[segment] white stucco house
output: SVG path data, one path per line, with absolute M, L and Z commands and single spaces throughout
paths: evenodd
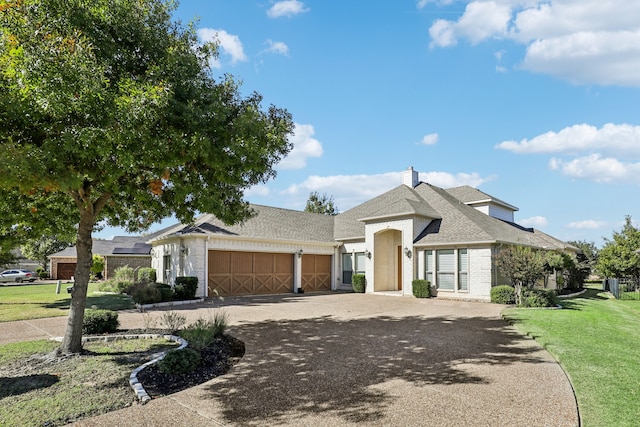
M 493 259 L 501 248 L 517 245 L 560 251 L 576 251 L 574 247 L 537 230 L 520 226 L 513 221 L 516 207 L 469 186 L 458 187 L 446 190 L 418 180 L 418 172 L 410 168 L 404 172 L 402 185 L 336 216 L 329 216 L 265 206 L 253 205 L 256 215 L 242 224 L 227 226 L 212 215 L 201 215 L 192 226 L 179 224 L 155 235 L 148 243 L 152 244 L 151 263 L 158 273 L 158 279 L 170 283 L 178 276 L 197 276 L 199 280 L 198 296 L 261 294 L 351 289 L 351 276 L 356 273 L 364 273 L 366 277 L 366 292 L 412 295 L 412 279 L 428 279 L 437 290 L 438 296 L 475 300 L 489 300 L 491 287 L 502 283 Z

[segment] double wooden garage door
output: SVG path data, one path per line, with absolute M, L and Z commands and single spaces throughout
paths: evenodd
M 218 251 L 209 251 L 208 258 L 208 287 L 210 296 L 219 295 L 225 296 L 232 295 L 272 294 L 292 292 L 294 283 L 294 254 L 250 252 Z M 330 290 L 331 280 L 331 256 L 325 255 L 304 255 L 302 259 L 302 287 L 307 291 Z
M 57 263 L 57 279 L 62 280 L 69 280 L 75 275 L 76 263 Z

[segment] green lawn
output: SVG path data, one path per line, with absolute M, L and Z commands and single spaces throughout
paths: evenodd
M 65 289 L 72 284 L 62 283 L 60 294 L 56 294 L 56 284 L 25 284 L 17 286 L 0 286 L 0 322 L 59 316 L 67 316 L 71 298 Z M 98 283 L 90 283 L 87 295 L 87 307 L 93 307 L 114 310 L 133 308 L 134 304 L 128 296 L 122 295 L 96 293 L 98 287 Z
M 640 301 L 620 301 L 608 298 L 607 294 L 595 289 L 590 289 L 580 297 L 563 301 L 564 310 L 507 309 L 503 313 L 504 317 L 526 333 L 534 338 L 556 358 L 570 378 L 576 393 L 579 409 L 584 426 L 636 426 L 640 417 Z

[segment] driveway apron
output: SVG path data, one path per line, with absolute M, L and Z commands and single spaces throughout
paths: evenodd
M 312 425 L 319 426 L 369 425 L 380 426 L 579 426 L 576 403 L 570 383 L 560 367 L 546 351 L 502 320 L 499 314 L 503 307 L 493 304 L 361 294 L 317 294 L 241 297 L 209 302 L 196 306 L 175 308 L 192 319 L 211 316 L 214 310 L 223 309 L 229 316 L 229 333 L 245 342 L 246 355 L 228 374 L 191 389 L 76 423 L 80 426 L 173 426 L 179 425 L 230 426 Z M 120 313 L 122 327 L 142 327 L 150 316 L 160 318 L 162 309 L 144 315 L 134 312 Z M 29 338 L 39 329 L 44 334 L 57 334 L 64 325 L 58 318 L 28 324 Z M 0 328 L 0 342 L 7 342 L 7 328 Z

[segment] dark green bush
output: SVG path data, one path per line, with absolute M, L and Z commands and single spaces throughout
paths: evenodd
M 190 347 L 201 350 L 212 344 L 215 338 L 223 335 L 227 326 L 227 315 L 223 312 L 216 312 L 213 317 L 209 319 L 205 319 L 201 317 L 193 323 L 189 325 L 180 332 L 180 336 L 188 342 Z
M 198 352 L 190 348 L 186 348 L 182 349 L 169 351 L 163 359 L 158 364 L 159 372 L 170 374 L 184 374 L 192 372 L 201 364 L 201 356 Z
M 516 296 L 514 287 L 507 285 L 499 285 L 491 288 L 490 294 L 491 298 L 491 302 L 499 304 L 515 304 L 515 298 Z
M 44 268 L 40 267 L 39 266 L 36 270 L 36 272 L 38 276 L 38 278 L 43 279 L 47 279 L 49 278 L 49 274 L 48 273 Z
M 198 285 L 198 278 L 189 276 L 176 277 L 174 291 L 176 300 L 185 300 L 194 299 L 197 291 Z
M 555 291 L 551 290 L 539 289 L 529 289 L 523 290 L 522 307 L 552 307 L 557 304 L 556 295 Z
M 154 283 L 154 286 L 160 291 L 161 297 L 161 301 L 163 302 L 172 301 L 174 296 L 174 294 L 173 290 L 170 285 L 159 283 Z
M 133 285 L 128 291 L 129 297 L 130 295 L 135 303 L 142 304 L 152 304 L 160 302 L 162 299 L 162 294 L 160 290 L 155 284 L 151 283 L 144 283 L 140 282 Z
M 427 298 L 431 297 L 430 288 L 430 282 L 426 280 L 421 280 L 417 279 L 412 281 L 413 295 L 418 298 Z
M 354 292 L 359 293 L 365 293 L 366 283 L 365 275 L 363 274 L 354 274 L 352 277 L 352 287 Z
M 115 332 L 119 326 L 118 313 L 110 310 L 98 310 L 90 309 L 85 311 L 83 323 L 83 334 L 99 334 Z
M 155 268 L 145 267 L 143 268 L 139 268 L 137 274 L 138 281 L 143 282 L 149 282 L 151 283 L 156 282 L 157 277 Z

